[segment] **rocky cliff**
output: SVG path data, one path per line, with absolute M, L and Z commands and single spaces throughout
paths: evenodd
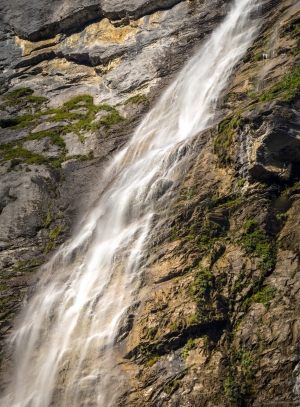
M 300 66 L 300 1 L 266 1 L 260 13 L 264 18 L 264 24 L 258 37 L 236 69 L 224 95 L 217 101 L 220 120 L 218 124 L 198 135 L 191 142 L 193 153 L 189 156 L 185 181 L 169 211 L 162 214 L 153 232 L 153 241 L 148 250 L 141 300 L 128 317 L 126 333 L 121 333 L 116 349 L 121 368 L 128 372 L 128 382 L 118 406 L 300 406 L 299 303 L 300 274 L 298 213 L 300 202 Z M 179 69 L 220 22 L 230 6 L 230 2 L 221 0 L 165 1 L 62 1 L 19 2 L 4 0 L 0 6 L 1 90 L 0 115 L 0 242 L 1 258 L 0 311 L 2 344 L 13 328 L 17 313 L 33 291 L 39 268 L 57 247 L 74 232 L 78 220 L 97 198 L 101 189 L 101 175 L 113 153 L 124 145 L 141 119 Z M 2 358 L 2 386 L 8 380 L 9 352 L 3 345 Z

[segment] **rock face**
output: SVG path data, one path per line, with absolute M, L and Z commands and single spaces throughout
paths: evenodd
M 5 92 L 8 86 L 32 87 L 39 95 L 50 97 L 52 105 L 60 105 L 75 95 L 89 93 L 95 97 L 97 103 L 106 102 L 115 104 L 141 92 L 147 93 L 165 82 L 164 78 L 178 69 L 189 56 L 192 50 L 205 35 L 209 34 L 228 9 L 228 4 L 221 0 L 215 0 L 211 2 L 196 1 L 190 2 L 175 0 L 163 1 L 106 1 L 64 2 L 60 0 L 53 3 L 28 1 L 28 5 L 23 5 L 22 9 L 6 1 L 2 6 L 2 30 L 0 46 L 2 56 L 0 81 Z
M 219 105 L 221 122 L 191 140 L 192 151 L 185 181 L 169 213 L 160 217 L 153 231 L 153 245 L 149 247 L 140 307 L 115 348 L 122 368 L 131 374 L 117 406 L 300 406 L 299 303 L 300 274 L 298 213 L 300 202 L 300 49 L 299 38 L 300 4 L 296 1 L 273 1 L 264 3 L 265 23 L 258 38 L 236 69 Z M 227 12 L 230 3 L 221 0 L 119 1 L 26 1 L 22 3 L 6 0 L 1 2 L 0 47 L 1 51 L 0 154 L 0 243 L 1 257 L 0 312 L 2 343 L 13 328 L 14 316 L 33 289 L 38 267 L 73 232 L 77 220 L 101 193 L 101 174 L 112 154 L 124 145 L 141 119 L 176 72 Z M 6 382 L 5 372 L 9 363 L 9 354 L 3 345 L 2 386 Z

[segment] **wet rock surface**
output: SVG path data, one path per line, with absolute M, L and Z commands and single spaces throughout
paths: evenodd
M 128 373 L 128 384 L 116 406 L 300 406 L 299 303 L 300 276 L 299 271 L 300 140 L 299 1 L 269 1 L 261 12 L 267 17 L 260 35 L 234 73 L 231 83 L 220 101 L 216 102 L 223 120 L 192 140 L 184 184 L 160 185 L 157 191 L 157 201 L 167 193 L 176 197 L 167 213 L 160 214 L 153 230 L 153 238 L 145 260 L 140 302 L 121 331 L 115 351 L 121 368 Z M 204 38 L 219 24 L 229 7 L 227 1 L 100 1 L 28 2 L 21 4 L 5 1 L 0 6 L 2 19 L 0 41 L 1 56 L 0 147 L 0 248 L 1 252 L 0 311 L 1 344 L 12 330 L 18 312 L 34 288 L 40 267 L 57 247 L 70 237 L 80 218 L 101 192 L 101 177 L 113 153 L 122 147 L 163 89 Z M 2 346 L 2 387 L 9 362 L 7 349 Z

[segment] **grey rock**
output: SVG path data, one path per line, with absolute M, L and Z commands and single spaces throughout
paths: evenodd
M 25 138 L 29 135 L 30 129 L 31 128 L 17 129 L 11 129 L 3 128 L 5 129 L 0 128 L 0 144 L 5 144 L 13 142 L 24 139 Z
M 72 110 L 69 111 L 72 113 L 77 113 L 82 114 L 84 115 L 88 113 L 88 109 L 87 109 L 83 107 L 80 108 Z
M 30 132 L 34 134 L 45 131 L 58 127 L 62 127 L 68 125 L 68 123 L 66 122 L 44 122 L 40 124 Z
M 37 42 L 25 42 L 12 35 L 7 54 L 17 50 L 14 58 L 5 60 L 5 73 L 2 79 L 6 85 L 18 87 L 18 83 L 36 90 L 38 95 L 49 97 L 51 106 L 58 106 L 75 95 L 88 93 L 94 96 L 97 103 L 105 103 L 116 104 L 128 98 L 127 94 L 140 90 L 147 94 L 159 87 L 161 80 L 177 70 L 199 44 L 204 36 L 209 33 L 227 11 L 228 7 L 227 3 L 221 0 L 190 5 L 186 2 L 171 0 L 167 2 L 149 1 L 105 2 L 102 6 L 108 10 L 109 19 L 124 20 L 121 27 L 114 27 L 108 19 L 98 19 L 97 9 L 101 2 L 86 1 L 80 5 L 56 0 L 55 3 L 38 5 L 31 2 L 24 16 L 17 8 L 6 3 L 2 7 L 10 18 L 10 24 L 17 27 L 15 31 L 27 29 L 35 32 L 51 30 L 51 20 L 69 13 L 71 17 L 85 7 L 96 7 L 93 21 L 83 29 L 83 24 L 79 25 L 80 35 L 69 32 L 65 35 L 59 35 L 50 40 Z M 142 13 L 152 13 L 156 10 L 163 10 L 151 16 Z M 56 32 L 63 20 L 56 26 Z M 42 35 L 35 39 L 42 40 Z M 80 15 L 84 19 L 84 12 Z
M 51 158 L 58 158 L 60 155 L 61 149 L 59 146 L 52 144 L 50 139 L 49 137 L 45 137 L 39 140 L 29 140 L 23 143 L 23 149 L 30 151 L 36 154 L 43 155 L 46 157 Z
M 109 113 L 109 112 L 102 110 L 103 111 L 99 111 L 95 116 L 95 118 L 92 122 L 92 123 L 96 123 L 98 121 L 102 118 L 110 114 Z
M 10 1 L 4 0 L 1 6 L 2 24 L 12 27 L 19 37 L 33 41 L 53 37 L 59 33 L 67 32 L 72 29 L 77 29 L 96 19 L 100 19 L 106 16 L 110 19 L 118 21 L 121 20 L 137 19 L 146 14 L 152 13 L 158 10 L 171 7 L 182 0 L 166 0 L 162 1 L 152 0 L 140 0 L 136 1 L 132 0 L 123 1 L 117 0 L 108 1 L 102 0 L 85 0 L 81 1 L 77 0 L 71 2 L 68 0 L 55 0 L 50 3 L 45 0 L 39 2 L 28 0 L 24 1 L 21 8 L 16 0 Z
M 72 133 L 69 133 L 65 135 L 64 134 L 63 138 L 66 144 L 66 148 L 68 149 L 68 155 L 84 155 L 88 154 L 91 150 L 93 151 L 96 149 L 99 142 L 97 138 L 95 133 L 84 133 L 84 140 L 85 141 L 81 142 L 76 134 Z

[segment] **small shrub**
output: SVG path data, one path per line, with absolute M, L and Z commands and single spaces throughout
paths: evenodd
M 198 272 L 196 274 L 194 280 L 190 287 L 190 294 L 200 300 L 199 296 L 200 297 L 202 297 L 206 295 L 213 286 L 213 274 L 208 270 L 203 268 Z
M 169 327 L 171 331 L 176 331 L 178 328 L 177 323 L 175 322 L 171 324 L 170 325 Z
M 50 241 L 46 243 L 45 252 L 46 254 L 52 251 L 56 246 L 56 242 Z
M 188 357 L 189 353 L 189 351 L 193 349 L 195 347 L 194 340 L 191 338 L 189 338 L 187 344 L 185 346 L 181 355 L 181 357 L 186 358 Z
M 148 360 L 146 364 L 148 367 L 152 367 L 159 359 L 159 356 L 154 356 L 149 360 Z
M 61 226 L 55 226 L 54 228 L 50 230 L 49 235 L 50 238 L 55 240 L 65 231 L 65 227 Z
M 48 211 L 43 224 L 44 228 L 48 228 L 48 227 L 52 221 L 52 217 L 51 212 L 49 207 L 48 210 Z
M 148 338 L 151 340 L 153 340 L 157 332 L 158 328 L 156 327 L 152 327 L 148 329 Z

